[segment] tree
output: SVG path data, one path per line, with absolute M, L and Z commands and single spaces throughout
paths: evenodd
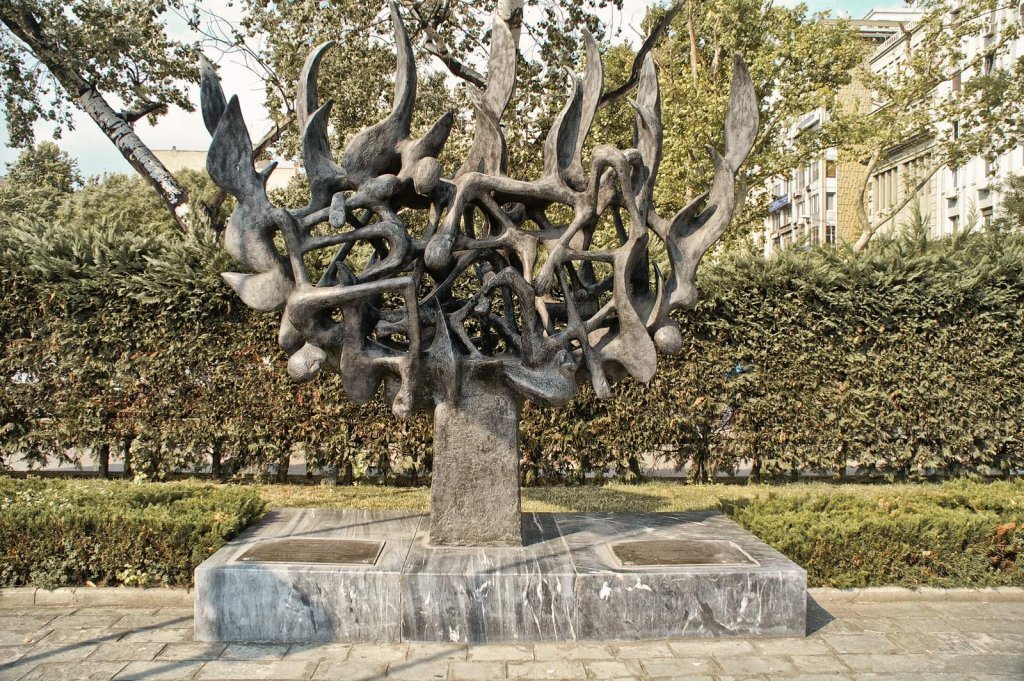
M 132 124 L 146 116 L 153 120 L 173 104 L 192 111 L 193 107 L 182 84 L 199 80 L 192 48 L 167 37 L 163 20 L 170 9 L 186 10 L 186 0 L 9 0 L 0 4 L 0 67 L 4 74 L 0 87 L 12 146 L 28 146 L 34 141 L 33 125 L 40 120 L 56 123 L 58 132 L 71 127 L 70 105 L 86 112 L 131 165 L 153 188 L 182 227 L 189 195 L 135 133 Z M 123 102 L 127 108 L 117 110 L 115 101 Z
M 9 163 L 6 183 L 0 187 L 0 213 L 40 216 L 51 216 L 58 205 L 82 183 L 76 160 L 52 142 L 45 141 L 23 151 L 14 163 Z
M 904 27 L 898 48 L 903 54 L 898 68 L 888 73 L 875 72 L 866 64 L 859 69 L 858 76 L 872 93 L 872 111 L 866 115 L 853 112 L 841 117 L 838 136 L 841 154 L 862 164 L 866 172 L 858 190 L 858 221 L 861 233 L 853 248 L 861 252 L 874 235 L 914 200 L 937 172 L 946 167 L 957 167 L 976 156 L 992 160 L 1021 144 L 1024 125 L 1024 63 L 1019 61 L 1000 67 L 998 58 L 1006 53 L 1021 32 L 1016 20 L 1004 20 L 988 38 L 986 26 L 1007 6 L 997 0 L 920 0 L 916 5 L 924 13 L 913 28 Z M 868 194 L 873 175 L 894 147 L 914 139 L 932 142 L 925 164 L 904 184 L 902 198 L 880 215 L 869 215 Z M 966 47 L 979 40 L 986 46 L 969 56 Z M 939 97 L 940 88 L 948 82 L 949 95 Z
M 758 95 L 762 126 L 752 151 L 738 177 L 743 207 L 731 229 L 732 237 L 746 235 L 763 223 L 763 188 L 768 180 L 816 156 L 827 146 L 827 129 L 802 134 L 795 145 L 785 142 L 790 124 L 818 107 L 835 110 L 840 88 L 851 81 L 851 70 L 862 60 L 862 45 L 847 23 L 809 14 L 806 6 L 788 7 L 762 0 L 716 0 L 702 3 L 688 2 L 670 21 L 663 40 L 653 49 L 662 78 L 665 131 L 665 150 L 660 172 L 667 178 L 656 197 L 661 205 L 674 209 L 682 208 L 702 191 L 713 171 L 702 150 L 714 141 L 724 121 L 734 52 L 746 60 Z M 624 102 L 614 105 L 595 142 L 626 143 L 633 110 Z M 630 63 L 622 57 L 608 60 L 610 81 L 624 76 L 612 70 Z M 649 10 L 643 24 L 653 27 L 667 11 L 656 7 Z

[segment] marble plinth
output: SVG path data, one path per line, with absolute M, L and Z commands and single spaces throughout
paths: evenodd
M 434 547 L 429 544 L 430 516 L 411 512 L 304 509 L 279 509 L 199 566 L 195 576 L 195 636 L 200 641 L 446 641 L 463 642 L 613 640 L 687 636 L 803 636 L 805 632 L 806 571 L 719 513 L 610 513 L 522 514 L 523 547 Z M 241 560 L 254 545 L 286 538 L 383 542 L 380 553 L 373 565 L 308 563 L 296 554 L 294 563 Z M 706 551 L 694 551 L 698 565 L 664 564 L 640 566 L 620 560 L 612 546 L 621 542 L 678 540 L 659 558 L 656 543 L 628 553 L 679 562 L 680 549 L 708 542 Z

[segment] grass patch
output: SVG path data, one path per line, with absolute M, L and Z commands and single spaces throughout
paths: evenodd
M 1024 586 L 1024 568 L 1020 567 L 1024 538 L 1024 481 L 986 483 L 955 481 L 936 484 L 834 485 L 812 482 L 779 486 L 684 485 L 677 482 L 536 487 L 523 489 L 523 510 L 530 512 L 651 512 L 720 510 L 807 569 L 810 586 Z M 429 489 L 423 487 L 263 485 L 240 487 L 187 482 L 144 484 L 122 482 L 0 479 L 0 586 L 23 584 L 46 586 L 83 584 L 188 585 L 195 565 L 269 508 L 296 507 L 429 510 Z

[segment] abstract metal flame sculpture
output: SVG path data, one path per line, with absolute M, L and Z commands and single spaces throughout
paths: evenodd
M 474 139 L 462 167 L 446 178 L 438 158 L 453 125 L 451 112 L 441 117 L 422 138 L 409 138 L 417 82 L 412 47 L 395 2 L 389 5 L 398 49 L 393 109 L 385 119 L 355 135 L 337 164 L 328 143 L 328 117 L 334 102 L 318 103 L 316 81 L 321 59 L 334 42 L 320 44 L 307 58 L 300 79 L 296 108 L 311 199 L 306 207 L 287 210 L 271 204 L 264 185 L 275 164 L 256 172 L 251 141 L 236 96 L 227 101 L 211 65 L 202 60 L 202 115 L 212 138 L 207 165 L 211 178 L 239 201 L 225 232 L 226 249 L 248 272 L 222 275 L 247 305 L 259 311 L 283 310 L 278 341 L 290 357 L 287 370 L 295 381 L 311 380 L 323 367 L 339 373 L 345 392 L 358 403 L 369 401 L 384 383 L 394 413 L 402 418 L 428 407 L 435 410 L 431 543 L 454 545 L 520 544 L 518 420 L 522 400 L 557 406 L 573 398 L 578 381 L 589 380 L 599 398 L 609 396 L 609 381 L 628 375 L 646 383 L 654 377 L 658 353 L 679 353 L 682 336 L 669 311 L 696 302 L 696 269 L 704 253 L 722 236 L 736 208 L 735 177 L 758 133 L 758 102 L 744 61 L 735 57 L 723 155 L 709 147 L 714 164 L 713 188 L 668 220 L 657 213 L 652 196 L 663 145 L 659 87 L 651 55 L 644 60 L 635 101 L 634 149 L 597 145 L 586 169 L 581 154 L 601 96 L 603 73 L 597 42 L 584 29 L 586 64 L 583 80 L 569 72 L 570 94 L 544 142 L 544 175 L 531 182 L 507 176 L 507 148 L 500 121 L 515 86 L 516 47 L 507 23 L 494 19 L 486 90 L 467 86 L 475 113 Z M 665 278 L 649 257 L 651 232 L 665 244 L 672 271 Z M 314 281 L 306 255 L 327 247 L 337 250 L 328 268 Z M 426 211 L 425 228 L 413 229 L 399 212 L 404 210 Z M 614 229 L 614 248 L 595 247 L 595 233 Z M 353 249 L 360 243 L 373 254 L 358 268 Z

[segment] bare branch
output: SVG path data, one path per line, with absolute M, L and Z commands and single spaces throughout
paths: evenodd
M 146 116 L 155 113 L 165 113 L 167 109 L 166 105 L 158 102 L 146 102 L 146 103 L 137 109 L 129 110 L 127 109 L 120 112 L 121 117 L 125 119 L 130 124 L 134 123 Z

